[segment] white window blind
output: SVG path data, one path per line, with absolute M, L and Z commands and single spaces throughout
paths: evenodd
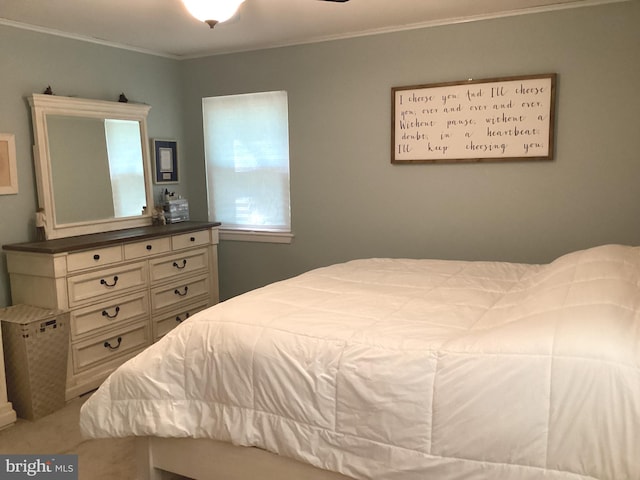
M 209 220 L 221 222 L 224 229 L 276 232 L 290 232 L 288 104 L 286 91 L 279 91 L 203 98 L 203 115 L 205 154 L 209 203 Z

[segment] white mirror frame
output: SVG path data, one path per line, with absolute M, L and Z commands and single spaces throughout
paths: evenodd
M 45 233 L 47 239 L 53 239 L 151 225 L 152 221 L 153 193 L 150 157 L 146 120 L 150 107 L 149 105 L 83 99 L 72 97 L 65 97 L 42 94 L 34 94 L 27 98 L 31 107 L 34 136 L 34 158 L 39 207 L 43 209 L 46 218 Z M 56 219 L 55 200 L 52 185 L 51 165 L 46 118 L 51 114 L 107 119 L 133 120 L 140 122 L 141 146 L 142 150 L 147 212 L 138 216 L 106 219 L 68 224 L 57 224 Z

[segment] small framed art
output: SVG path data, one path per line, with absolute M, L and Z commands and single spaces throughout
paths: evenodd
M 178 183 L 178 170 L 177 147 L 177 142 L 172 140 L 153 139 L 154 165 L 154 179 L 155 183 Z
M 16 157 L 15 136 L 12 134 L 0 134 L 0 194 L 17 194 L 18 190 Z

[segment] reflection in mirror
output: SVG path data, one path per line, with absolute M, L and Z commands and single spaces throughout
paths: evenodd
M 147 204 L 146 200 L 143 164 L 143 159 L 140 140 L 141 136 L 139 123 L 135 121 L 107 119 L 105 123 L 108 158 L 114 205 L 114 214 L 115 218 L 139 215 Z
M 28 98 L 32 110 L 35 146 L 36 175 L 39 205 L 46 219 L 45 230 L 46 238 L 49 239 L 142 226 L 151 225 L 151 208 L 144 210 L 145 205 L 153 205 L 153 197 L 146 121 L 149 105 L 91 100 L 36 94 Z
M 55 214 L 57 222 L 63 224 L 139 215 L 146 203 L 141 137 L 139 122 L 130 120 L 101 119 L 55 115 L 47 115 L 52 184 L 55 200 Z M 74 138 L 74 142 L 69 142 L 68 138 Z

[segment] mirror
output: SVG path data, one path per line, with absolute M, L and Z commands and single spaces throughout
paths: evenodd
M 45 219 L 45 236 L 50 239 L 121 229 L 151 224 L 151 211 L 144 211 L 144 207 L 153 203 L 146 119 L 150 107 L 146 105 L 89 100 L 67 97 L 35 94 L 28 98 L 32 111 L 35 143 L 34 147 L 39 204 Z

